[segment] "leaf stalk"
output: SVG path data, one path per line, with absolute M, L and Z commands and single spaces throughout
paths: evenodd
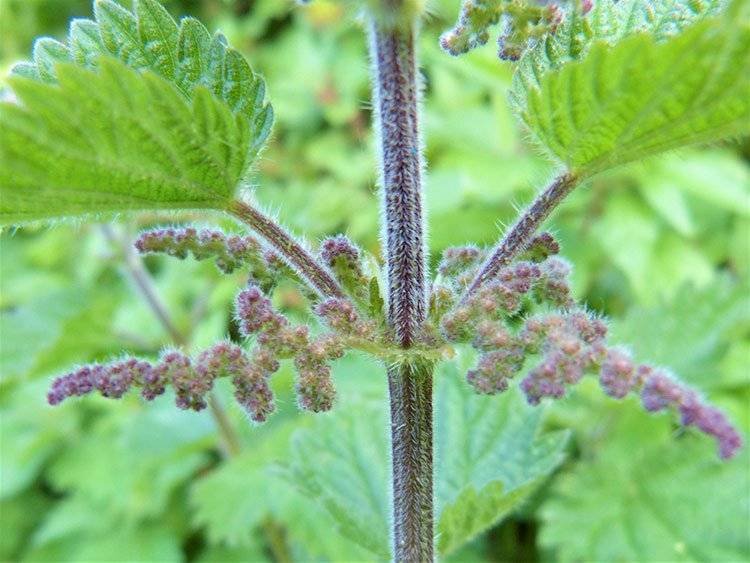
M 227 211 L 257 233 L 308 283 L 311 288 L 323 297 L 344 297 L 344 292 L 331 273 L 299 242 L 272 219 L 250 205 L 238 200 L 233 200 L 229 205 Z
M 469 286 L 460 299 L 458 303 L 465 303 L 467 299 L 487 281 L 496 275 L 500 269 L 506 266 L 520 253 L 525 249 L 543 223 L 551 213 L 576 186 L 579 180 L 578 176 L 571 172 L 565 172 L 554 179 L 535 199 L 524 211 L 516 222 L 508 231 L 481 267 Z

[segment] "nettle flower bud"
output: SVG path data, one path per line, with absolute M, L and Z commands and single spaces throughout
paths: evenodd
M 540 302 L 545 302 L 561 308 L 566 308 L 570 307 L 574 304 L 571 294 L 571 290 L 568 279 L 571 271 L 571 265 L 565 260 L 554 256 L 548 258 L 539 264 L 541 275 L 535 285 L 534 292 L 536 299 Z
M 467 342 L 473 339 L 479 324 L 485 321 L 491 322 L 504 320 L 514 315 L 521 309 L 523 295 L 531 290 L 534 280 L 539 276 L 540 270 L 536 265 L 524 262 L 502 270 L 496 279 L 483 285 L 462 304 L 444 316 L 441 323 L 442 332 L 447 340 L 455 342 Z
M 520 333 L 520 340 L 526 347 L 527 353 L 542 353 L 542 362 L 531 371 L 522 382 L 521 386 L 530 404 L 538 404 L 543 397 L 561 398 L 564 394 L 567 386 L 577 383 L 585 373 L 595 371 L 608 355 L 604 342 L 607 327 L 598 319 L 584 311 L 574 311 L 563 314 L 551 314 L 541 317 L 528 319 Z M 616 362 L 619 356 L 612 355 L 612 364 Z
M 530 291 L 532 287 L 542 275 L 540 267 L 535 263 L 522 261 L 502 269 L 498 274 L 498 279 L 507 287 L 517 294 L 524 294 Z
M 273 372 L 267 372 L 258 364 L 252 364 L 248 363 L 232 376 L 232 383 L 234 387 L 234 395 L 239 404 L 243 407 L 254 422 L 260 423 L 265 422 L 270 414 L 275 410 L 274 397 L 268 383 L 268 376 Z
M 165 375 L 171 382 L 176 394 L 176 404 L 180 409 L 201 410 L 207 407 L 205 395 L 212 389 L 214 373 L 199 374 L 193 367 L 190 358 L 178 351 L 169 351 L 162 355 L 160 365 L 164 371 Z
M 736 429 L 731 425 L 722 412 L 702 401 L 697 393 L 670 376 L 661 370 L 653 371 L 644 380 L 641 396 L 644 407 L 651 412 L 662 410 L 671 407 L 677 408 L 681 415 L 681 421 L 684 426 L 695 426 L 704 433 L 712 436 L 716 439 L 719 449 L 719 454 L 722 459 L 732 458 L 742 445 L 742 440 Z
M 321 246 L 320 255 L 323 261 L 333 272 L 335 276 L 347 292 L 351 295 L 360 303 L 366 303 L 369 297 L 369 289 L 368 280 L 363 271 L 361 263 L 361 254 L 358 248 L 345 235 L 338 235 L 324 240 Z
M 525 394 L 528 402 L 532 405 L 538 405 L 543 397 L 548 397 L 559 398 L 564 396 L 565 392 L 564 381 L 560 374 L 560 367 L 565 363 L 569 368 L 574 365 L 571 359 L 560 353 L 547 354 L 544 361 L 533 369 L 528 374 L 521 383 L 521 388 Z
M 560 251 L 560 246 L 556 239 L 548 232 L 543 232 L 533 238 L 522 255 L 523 258 L 537 263 L 542 262 L 551 256 L 557 255 Z
M 327 363 L 309 361 L 304 354 L 295 358 L 295 366 L 298 372 L 298 376 L 295 388 L 297 393 L 300 408 L 313 412 L 323 412 L 332 409 L 336 394 L 331 378 L 331 368 Z
M 455 302 L 456 296 L 452 288 L 445 285 L 438 284 L 434 284 L 430 293 L 429 310 L 429 315 L 432 320 L 438 320 L 444 316 L 451 308 Z
M 636 368 L 630 355 L 622 349 L 618 348 L 611 348 L 606 351 L 606 356 L 601 366 L 600 377 L 600 384 L 607 395 L 618 399 L 626 396 L 630 391 L 634 389 L 638 382 Z
M 300 408 L 314 412 L 328 411 L 332 408 L 336 394 L 331 377 L 330 361 L 341 358 L 344 354 L 345 348 L 344 338 L 338 335 L 329 333 L 312 340 L 295 358 L 295 364 L 298 374 L 296 385 L 296 391 Z
M 441 261 L 438 266 L 438 272 L 445 277 L 455 277 L 477 267 L 483 258 L 484 253 L 477 247 L 472 245 L 446 248 L 443 252 Z
M 515 62 L 520 59 L 525 49 L 525 42 L 519 42 L 518 40 L 514 40 L 511 35 L 502 35 L 498 37 L 497 44 L 497 50 L 498 58 L 504 61 Z
M 286 319 L 281 315 L 275 311 L 270 300 L 264 296 L 259 287 L 252 285 L 239 293 L 236 298 L 235 303 L 236 317 L 239 322 L 240 331 L 243 336 L 248 337 L 259 332 L 277 329 L 281 326 L 287 323 Z
M 315 309 L 316 314 L 325 320 L 326 324 L 332 329 L 340 334 L 357 338 L 370 338 L 374 336 L 375 328 L 372 323 L 361 319 L 351 302 L 345 299 L 337 298 L 333 298 L 324 301 L 317 305 Z
M 492 350 L 509 347 L 516 339 L 502 323 L 485 320 L 478 323 L 476 327 L 476 331 L 471 345 L 476 349 L 482 351 Z
M 223 273 L 230 274 L 239 269 L 245 267 L 249 269 L 253 278 L 264 287 L 272 286 L 278 271 L 268 262 L 258 241 L 251 236 L 228 236 L 221 231 L 205 229 L 199 231 L 192 227 L 176 229 L 171 228 L 151 230 L 141 234 L 134 244 L 140 254 L 161 253 L 182 259 L 191 255 L 197 260 L 214 259 L 217 266 Z
M 487 352 L 480 355 L 476 368 L 467 372 L 467 382 L 473 386 L 477 392 L 485 394 L 495 394 L 507 390 L 509 382 L 522 368 L 525 356 L 523 347 L 515 344 L 511 344 L 504 348 Z

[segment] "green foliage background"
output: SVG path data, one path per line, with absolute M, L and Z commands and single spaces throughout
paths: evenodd
M 227 458 L 210 414 L 180 413 L 166 399 L 146 405 L 135 398 L 114 402 L 91 398 L 52 409 L 43 400 L 50 378 L 73 365 L 128 352 L 153 355 L 171 342 L 130 284 L 120 255 L 95 224 L 71 222 L 1 234 L 0 255 L 0 560 L 132 561 L 357 560 L 387 557 L 387 466 L 383 374 L 376 364 L 351 355 L 336 369 L 339 402 L 332 415 L 313 416 L 295 411 L 288 367 L 274 378 L 281 409 L 265 427 L 251 427 L 222 386 L 217 389 L 241 438 L 242 452 Z M 734 561 L 750 559 L 750 459 L 746 450 L 728 464 L 718 462 L 707 439 L 676 431 L 670 417 L 645 415 L 634 400 L 618 403 L 604 397 L 593 383 L 583 384 L 567 399 L 533 416 L 509 398 L 479 399 L 455 384 L 464 371 L 448 366 L 440 372 L 438 435 L 438 501 L 448 522 L 439 542 L 455 561 L 567 561 L 571 560 Z M 750 144 L 746 142 L 685 151 L 610 172 L 574 194 L 551 221 L 574 265 L 577 296 L 613 319 L 614 339 L 631 346 L 639 358 L 670 366 L 726 410 L 747 437 L 750 426 L 750 304 L 747 297 L 750 262 Z M 191 14 L 222 30 L 266 78 L 277 118 L 272 141 L 259 164 L 257 197 L 296 230 L 314 239 L 343 230 L 373 254 L 378 248 L 378 218 L 365 37 L 340 2 L 317 0 L 304 8 L 284 0 L 174 0 L 165 3 L 175 15 Z M 507 102 L 512 67 L 497 60 L 491 46 L 454 60 L 437 49 L 437 37 L 456 17 L 458 1 L 435 1 L 422 38 L 430 243 L 433 259 L 447 246 L 472 241 L 489 244 L 552 171 L 520 133 Z M 147 265 L 177 325 L 197 348 L 225 336 L 231 327 L 231 300 L 242 276 L 221 277 L 210 264 L 148 258 Z M 69 17 L 90 15 L 90 0 L 0 0 L 0 68 L 27 57 L 35 35 L 63 36 Z M 508 461 L 517 433 L 501 432 L 521 415 L 548 431 L 522 456 Z M 118 234 L 131 238 L 139 227 L 193 219 L 185 215 L 131 217 L 117 224 Z M 302 302 L 292 290 L 279 293 L 280 304 L 293 315 Z M 479 490 L 478 496 L 460 495 L 444 472 Z M 478 435 L 492 436 L 481 459 L 470 451 Z M 487 520 L 469 521 L 462 514 L 492 508 Z M 502 514 L 508 515 L 468 544 L 464 541 Z M 523 503 L 509 502 L 511 492 L 524 489 Z M 557 430 L 573 429 L 567 443 Z M 222 219 L 206 216 L 196 220 L 209 224 Z M 457 417 L 456 404 L 472 406 Z

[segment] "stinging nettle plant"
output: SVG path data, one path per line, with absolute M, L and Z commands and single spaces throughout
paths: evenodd
M 499 25 L 498 55 L 515 63 L 510 103 L 536 145 L 553 160 L 558 172 L 493 248 L 461 247 L 447 249 L 433 277 L 428 267 L 423 196 L 424 167 L 420 126 L 420 82 L 416 50 L 420 21 L 426 11 L 420 0 L 361 0 L 356 2 L 369 36 L 382 203 L 382 269 L 343 234 L 326 239 L 315 249 L 293 236 L 252 199 L 253 167 L 271 131 L 274 118 L 264 82 L 219 32 L 213 35 L 193 17 L 175 21 L 156 0 L 134 0 L 132 13 L 111 0 L 96 0 L 93 20 L 73 20 L 66 43 L 43 37 L 35 42 L 32 61 L 14 66 L 9 82 L 16 99 L 0 103 L 0 217 L 6 226 L 59 218 L 141 211 L 202 210 L 230 215 L 250 231 L 244 236 L 190 227 L 158 229 L 142 233 L 134 243 L 138 252 L 214 261 L 222 272 L 246 271 L 249 281 L 235 297 L 235 316 L 242 342 L 222 341 L 204 350 L 167 349 L 157 361 L 131 358 L 80 367 L 53 381 L 47 398 L 50 404 L 95 392 L 116 399 L 136 387 L 144 399 L 153 400 L 172 386 L 178 408 L 200 410 L 210 406 L 215 379 L 230 379 L 235 397 L 254 422 L 264 422 L 275 410 L 269 381 L 284 359 L 294 362 L 299 408 L 317 413 L 336 408 L 330 365 L 350 350 L 360 350 L 383 363 L 390 395 L 392 466 L 392 557 L 398 560 L 434 560 L 435 532 L 433 477 L 433 373 L 463 345 L 475 349 L 478 359 L 465 378 L 477 393 L 504 393 L 515 380 L 531 405 L 562 396 L 586 374 L 596 375 L 604 392 L 615 399 L 638 393 L 646 411 L 675 410 L 683 423 L 715 438 L 721 458 L 731 458 L 741 446 L 741 437 L 724 415 L 665 369 L 636 362 L 626 350 L 608 343 L 606 322 L 576 302 L 569 285 L 570 265 L 560 257 L 558 241 L 540 228 L 554 209 L 577 187 L 609 169 L 687 145 L 737 138 L 750 132 L 750 4 L 741 0 L 584 1 L 561 5 L 521 0 L 465 0 L 455 27 L 440 38 L 443 49 L 455 56 L 488 42 L 492 28 Z M 273 291 L 283 277 L 295 283 L 311 304 L 310 326 L 296 325 L 273 305 Z M 440 553 L 450 548 L 450 530 L 441 528 Z

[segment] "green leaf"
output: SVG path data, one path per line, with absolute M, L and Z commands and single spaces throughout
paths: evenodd
M 71 491 L 84 496 L 91 502 L 106 505 L 108 513 L 134 524 L 142 518 L 155 518 L 164 511 L 176 490 L 190 480 L 208 462 L 205 443 L 212 443 L 214 426 L 207 412 L 203 416 L 181 411 L 175 412 L 169 400 L 147 405 L 137 399 L 109 406 L 108 416 L 97 420 L 95 425 L 82 436 L 69 444 L 46 473 L 48 481 L 56 490 Z
M 438 548 L 441 555 L 449 554 L 501 520 L 520 506 L 523 502 L 563 460 L 567 434 L 563 432 L 541 434 L 544 409 L 527 405 L 516 387 L 501 396 L 482 396 L 474 393 L 453 364 L 448 364 L 441 372 L 436 397 L 436 468 L 437 474 Z
M 566 436 L 559 433 L 540 435 L 543 409 L 526 406 L 517 390 L 495 397 L 476 396 L 455 367 L 449 364 L 440 369 L 435 378 L 436 488 L 438 547 L 442 556 L 452 552 L 506 516 L 526 498 L 562 460 Z M 365 548 L 375 557 L 388 558 L 390 552 L 387 524 L 390 520 L 388 501 L 388 417 L 385 407 L 385 399 L 382 395 L 370 401 L 361 400 L 355 405 L 350 397 L 330 414 L 316 419 L 313 428 L 298 431 L 294 437 L 289 471 L 290 481 L 300 487 L 306 496 L 316 499 L 333 517 L 341 534 Z
M 149 71 L 140 75 L 116 60 L 101 60 L 98 72 L 65 64 L 56 66 L 60 84 L 56 86 L 16 77 L 10 81 L 22 105 L 0 104 L 0 188 L 2 196 L 0 220 L 5 223 L 94 213 L 152 209 L 223 208 L 232 197 L 248 171 L 252 159 L 250 129 L 244 116 L 235 114 L 203 88 L 195 89 L 192 103 L 186 100 L 173 85 Z
M 639 169 L 638 178 L 642 185 L 641 190 L 646 198 L 649 191 L 679 190 L 712 205 L 745 217 L 750 217 L 750 170 L 740 158 L 729 151 L 702 150 L 672 155 L 649 162 Z
M 5 561 L 19 561 L 19 553 L 33 531 L 47 514 L 53 503 L 47 496 L 37 489 L 33 488 L 22 493 L 13 498 L 0 500 L 0 512 L 3 516 L 0 525 L 0 558 Z
M 283 458 L 294 425 L 287 421 L 273 428 L 259 430 L 253 437 L 252 447 L 226 462 L 220 467 L 196 482 L 192 488 L 190 501 L 195 510 L 194 515 L 195 524 L 205 528 L 210 542 L 235 547 L 252 545 L 254 530 L 268 514 L 273 507 L 276 495 L 268 491 L 280 491 L 279 479 L 269 474 L 268 467 Z
M 656 11 L 648 11 L 647 3 L 632 0 L 628 2 L 597 2 L 599 7 L 585 18 L 570 18 L 554 36 L 541 43 L 524 58 L 515 77 L 511 98 L 522 120 L 540 144 L 555 158 L 582 175 L 591 175 L 622 164 L 690 144 L 710 142 L 747 133 L 750 129 L 750 9 L 746 2 L 734 0 L 723 15 L 707 18 L 721 2 L 708 2 L 712 9 L 698 13 L 691 12 L 691 2 L 665 0 L 655 3 Z
M 749 459 L 747 450 L 730 462 L 720 462 L 714 458 L 711 444 L 690 433 L 676 443 L 671 435 L 669 417 L 654 418 L 642 412 L 632 403 L 616 406 L 621 413 L 613 422 L 614 412 L 610 404 L 600 411 L 597 433 L 601 448 L 560 478 L 553 488 L 551 497 L 542 507 L 541 545 L 552 552 L 556 561 L 746 561 L 750 556 L 750 503 L 746 495 L 741 493 L 750 487 Z
M 265 83 L 219 33 L 213 39 L 198 21 L 187 17 L 178 25 L 156 0 L 136 0 L 133 14 L 110 0 L 98 0 L 95 4 L 96 21 L 76 19 L 71 23 L 67 46 L 46 37 L 36 41 L 33 62 L 17 65 L 9 82 L 20 103 L 0 103 L 0 196 L 0 221 L 7 223 L 77 215 L 151 209 L 222 209 L 246 181 L 252 165 L 269 134 L 274 114 L 265 97 Z
M 76 434 L 79 424 L 80 413 L 66 409 L 51 409 L 46 405 L 45 396 L 47 382 L 39 380 L 23 383 L 13 388 L 12 393 L 5 393 L 0 404 L 2 411 L 3 427 L 2 454 L 0 458 L 0 498 L 5 499 L 12 497 L 30 486 L 37 478 L 51 458 L 58 452 L 69 437 Z
M 379 402 L 365 402 L 359 405 L 349 401 L 348 405 L 341 405 L 330 415 L 324 415 L 312 428 L 299 431 L 294 435 L 291 455 L 290 478 L 309 498 L 313 498 L 331 514 L 341 535 L 362 546 L 378 559 L 390 559 L 388 523 L 391 519 L 388 498 L 388 460 L 387 415 Z

